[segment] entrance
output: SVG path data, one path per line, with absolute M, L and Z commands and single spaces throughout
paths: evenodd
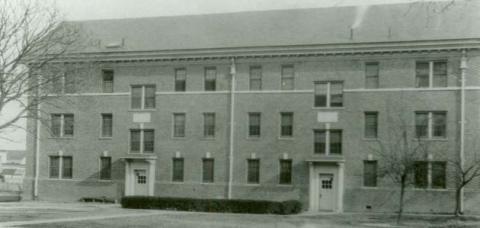
M 147 181 L 148 183 L 147 174 L 147 170 L 145 169 L 135 169 L 134 172 L 135 179 L 134 186 L 134 195 L 148 195 L 148 186 Z
M 335 183 L 333 174 L 329 174 L 321 173 L 319 175 L 319 206 L 319 210 L 332 211 L 334 211 L 336 199 L 335 201 L 336 192 Z

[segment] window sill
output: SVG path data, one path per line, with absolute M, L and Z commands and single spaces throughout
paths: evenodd
M 216 183 L 214 182 L 201 182 L 202 185 L 213 185 Z
M 245 186 L 250 187 L 258 187 L 262 185 L 259 183 L 246 183 Z
M 185 184 L 185 182 L 183 181 L 171 181 L 171 184 Z
M 111 179 L 97 179 L 97 182 L 108 183 L 115 182 Z
M 285 136 L 281 136 L 277 138 L 279 139 L 278 140 L 292 141 L 296 139 L 292 136 L 289 137 Z
M 379 139 L 377 138 L 363 138 L 364 141 L 379 141 Z
M 180 141 L 188 139 L 184 136 L 182 137 L 178 137 L 172 136 L 171 139 L 174 140 L 180 140 Z
M 343 110 L 346 108 L 344 107 L 312 107 L 313 110 Z
M 206 141 L 214 141 L 217 139 L 214 137 L 204 137 L 199 140 Z
M 294 187 L 293 184 L 277 184 L 278 187 Z
M 142 152 L 135 153 L 137 152 L 130 152 L 132 151 L 128 152 L 127 154 L 132 155 L 155 155 L 155 152 L 150 152 L 144 153 L 146 152 L 140 153 Z
M 73 135 L 72 137 L 48 137 L 48 139 L 57 139 L 66 140 L 70 140 L 74 139 Z
M 99 137 L 99 140 L 111 140 L 114 138 L 112 137 Z
M 361 186 L 361 189 L 370 190 L 375 190 L 379 189 L 378 186 Z
M 155 109 L 130 109 L 127 111 L 132 112 L 154 112 L 157 110 Z
M 419 188 L 415 187 L 411 190 L 418 191 L 436 191 L 440 192 L 449 191 L 449 189 L 445 188 Z
M 258 141 L 262 139 L 261 136 L 247 136 L 246 140 L 253 141 Z
M 414 138 L 414 141 L 446 141 L 444 142 L 448 141 L 448 138 Z
M 53 181 L 72 181 L 75 179 L 71 178 L 48 178 L 48 180 Z

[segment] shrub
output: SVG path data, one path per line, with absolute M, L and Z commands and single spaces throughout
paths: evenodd
M 145 196 L 126 196 L 121 199 L 121 204 L 123 208 L 146 209 L 160 209 L 171 210 L 188 211 L 211 212 L 243 213 L 260 214 L 295 214 L 301 212 L 302 206 L 300 202 L 296 200 L 290 200 L 281 202 L 257 200 L 238 200 L 216 199 L 204 199 L 182 198 L 159 197 Z

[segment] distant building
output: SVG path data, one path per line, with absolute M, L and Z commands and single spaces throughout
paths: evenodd
M 47 125 L 30 120 L 27 128 L 33 132 L 41 124 L 38 141 L 29 136 L 27 148 L 26 198 L 35 196 L 43 200 L 75 201 L 83 197 L 108 197 L 118 199 L 125 195 L 149 195 L 175 197 L 281 200 L 296 199 L 303 202 L 307 211 L 392 211 L 396 209 L 395 189 L 387 178 L 382 178 L 378 168 L 383 162 L 371 147 L 378 140 L 383 140 L 397 125 L 389 119 L 389 110 L 406 103 L 403 111 L 395 113 L 403 116 L 410 133 L 433 144 L 428 154 L 418 161 L 418 166 L 413 175 L 415 185 L 408 188 L 409 202 L 405 210 L 419 212 L 449 212 L 453 210 L 454 169 L 446 162 L 458 157 L 461 131 L 465 133 L 465 152 L 468 159 L 477 150 L 473 142 L 479 134 L 480 62 L 480 8 L 477 0 L 453 4 L 449 9 L 441 12 L 419 3 L 415 5 L 405 4 L 376 5 L 366 8 L 348 7 L 267 11 L 189 16 L 104 20 L 71 22 L 90 33 L 94 45 L 64 59 L 66 77 L 52 85 L 53 93 L 66 94 L 67 102 L 42 106 L 42 115 L 51 121 Z M 475 183 L 467 192 L 467 210 L 480 210 L 478 187 Z M 461 129 L 461 106 L 465 107 L 466 125 Z M 460 102 L 460 91 L 466 89 L 466 104 Z M 463 73 L 466 79 L 466 88 L 459 83 Z M 38 158 L 38 174 L 35 170 Z
M 0 190 L 11 190 L 20 191 L 22 187 L 23 180 L 25 175 L 25 169 L 26 159 L 24 150 L 0 150 Z

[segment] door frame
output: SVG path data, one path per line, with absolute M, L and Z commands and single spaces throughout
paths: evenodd
M 148 189 L 148 196 L 153 196 L 154 192 L 155 180 L 156 157 L 154 158 L 124 158 L 125 164 L 125 191 L 124 195 L 126 196 L 135 195 L 135 183 L 136 179 L 135 177 L 134 170 L 139 169 L 144 169 L 146 170 Z
M 343 161 L 310 161 L 309 164 L 309 211 L 314 212 L 319 212 L 319 196 L 320 192 L 319 188 L 320 184 L 320 174 L 332 174 L 334 179 L 335 191 L 336 189 L 334 204 L 331 211 L 339 213 L 343 212 L 344 183 L 344 165 Z

